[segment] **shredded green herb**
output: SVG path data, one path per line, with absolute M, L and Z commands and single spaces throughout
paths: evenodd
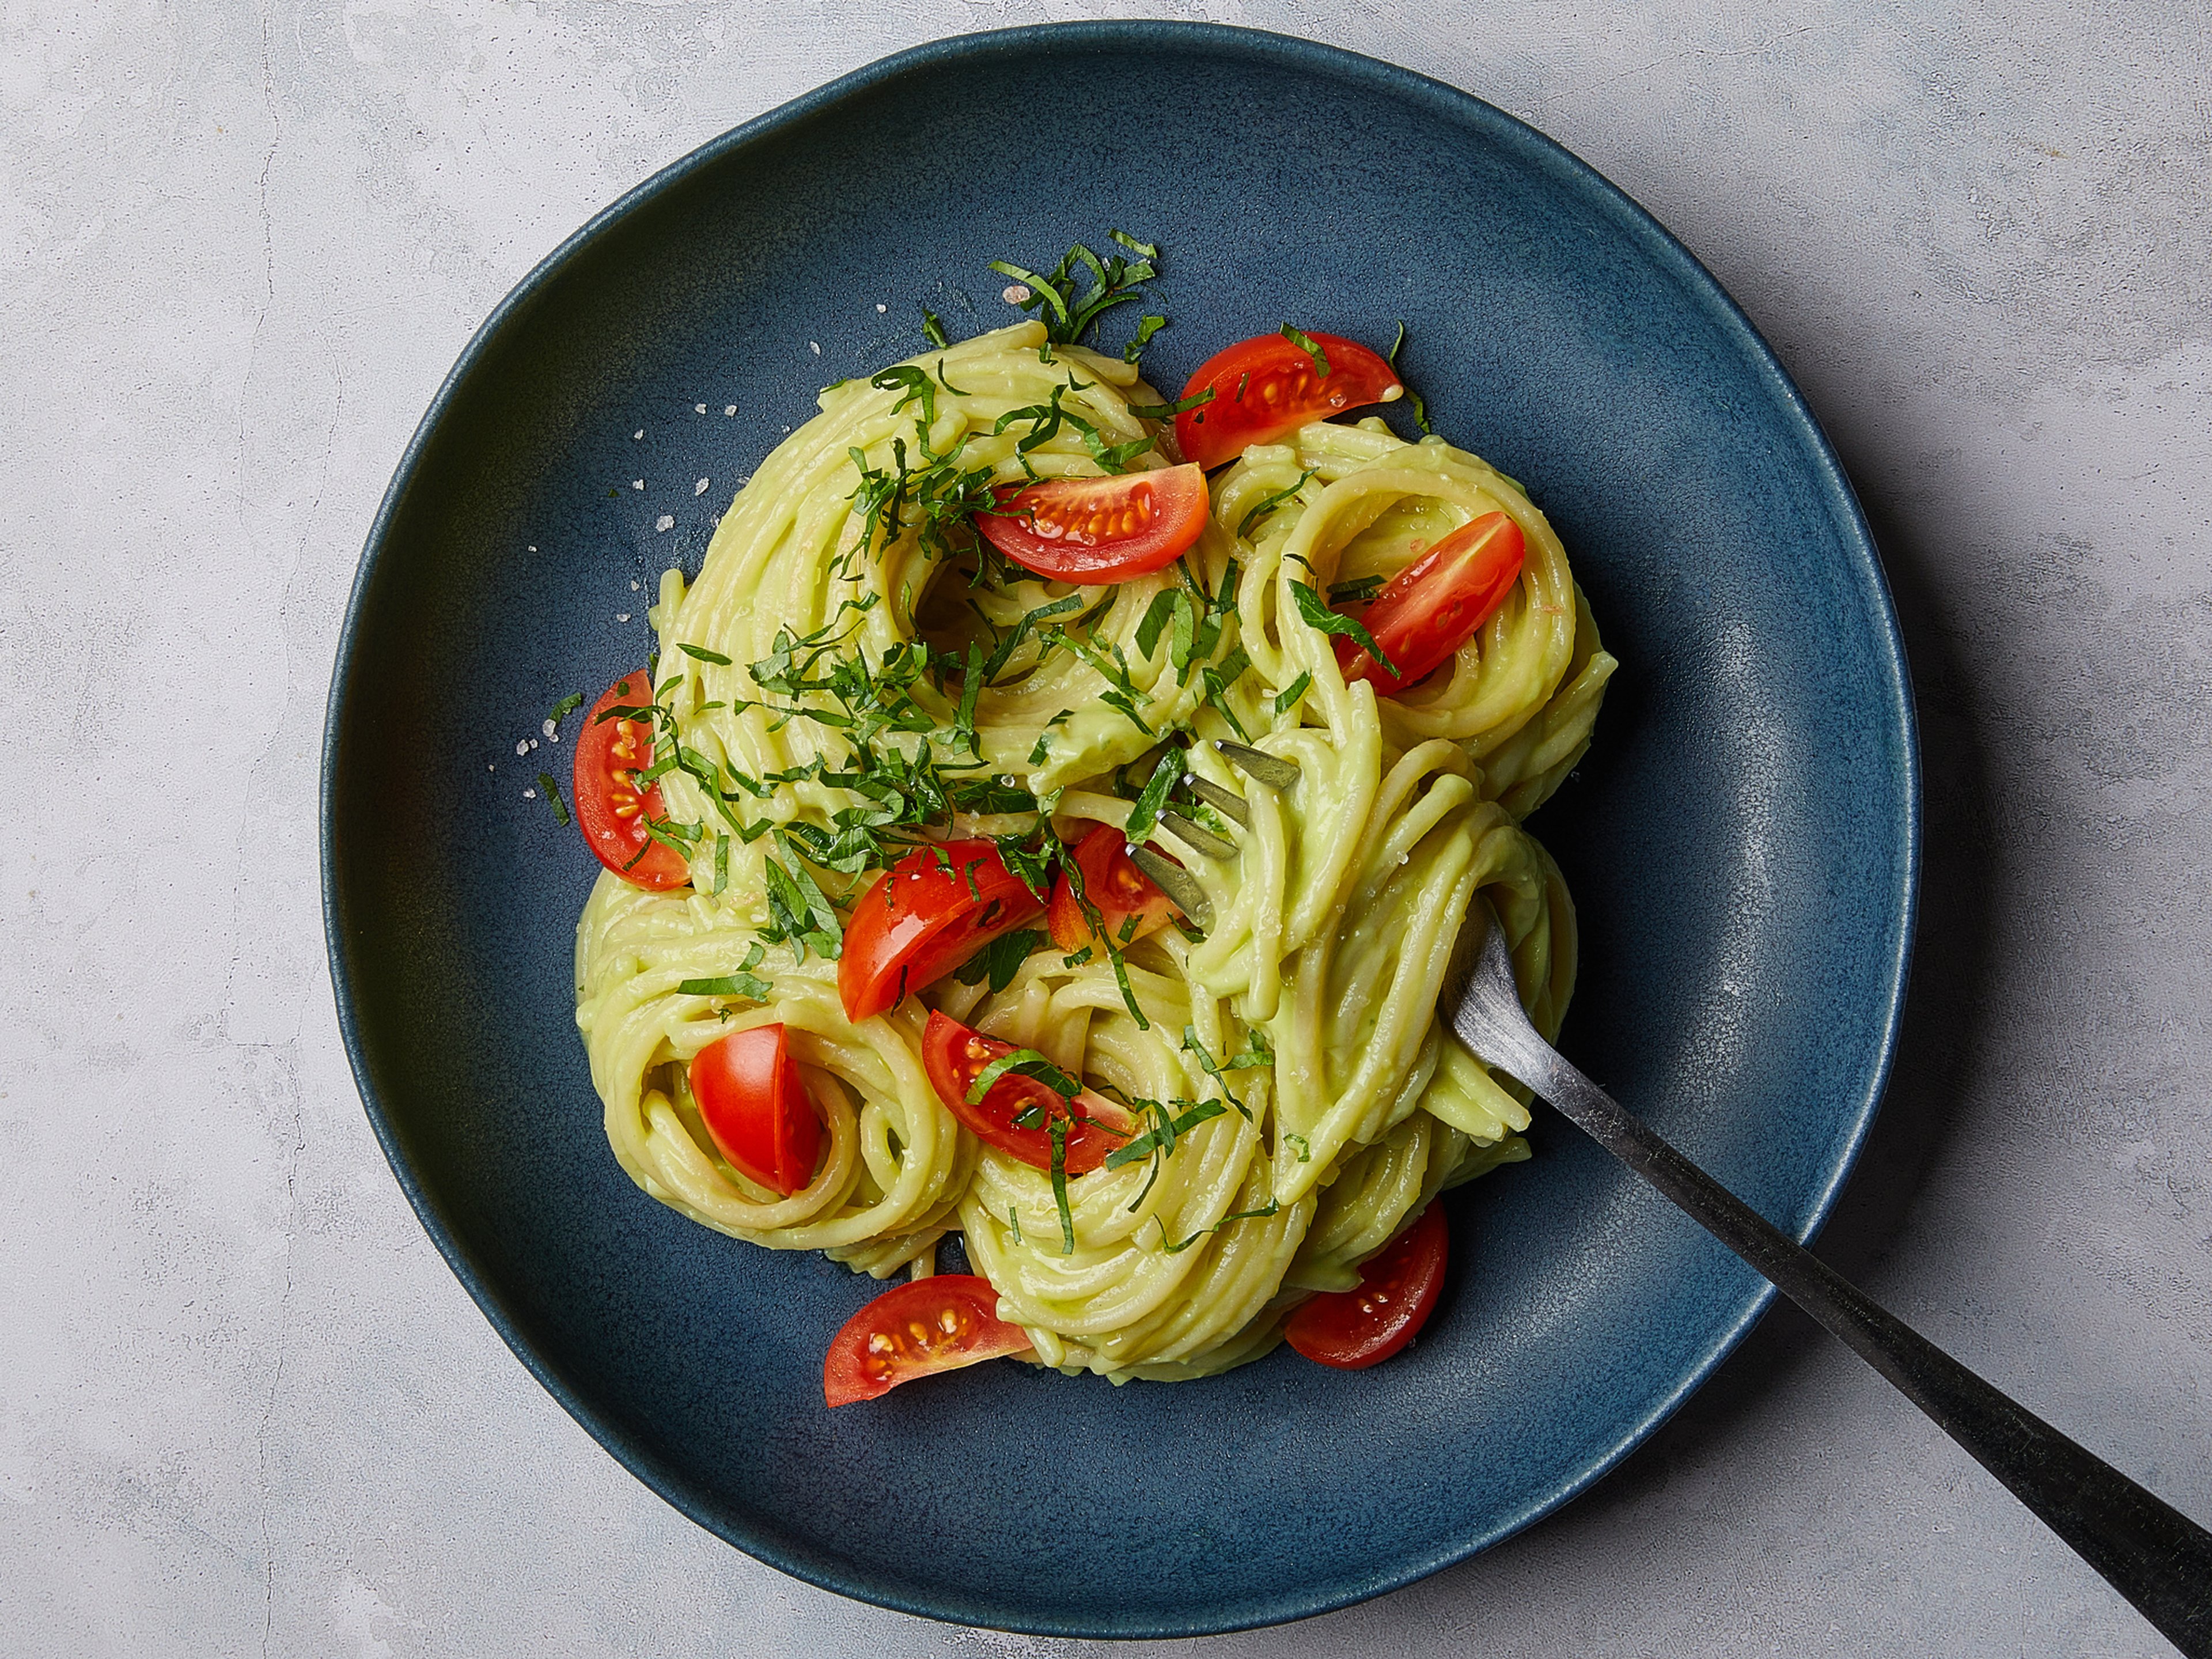
M 1079 1083 L 1058 1068 L 1052 1061 L 1034 1048 L 1021 1048 L 995 1057 L 980 1070 L 966 1091 L 967 1103 L 979 1105 L 994 1084 L 1009 1073 L 1032 1078 L 1066 1099 L 1073 1099 L 1081 1088 Z
M 685 979 L 677 988 L 680 994 L 716 997 L 734 997 L 764 1004 L 773 995 L 773 987 L 769 981 L 750 971 L 741 970 L 732 975 Z
M 1276 714 L 1281 714 L 1297 707 L 1312 684 L 1312 676 L 1310 671 L 1302 671 L 1298 676 L 1273 697 L 1273 705 Z
M 1011 983 L 1030 955 L 1046 936 L 1035 930 L 1023 929 L 1006 933 L 988 943 L 954 973 L 957 981 L 973 985 L 988 978 L 991 993 L 1003 992 Z
M 1055 1118 L 1048 1127 L 1051 1151 L 1050 1176 L 1063 1238 L 1062 1255 L 1073 1255 L 1075 1246 L 1075 1238 L 1067 1187 L 1066 1158 L 1068 1122 L 1066 1118 Z
M 1330 609 L 1314 588 L 1304 583 L 1291 583 L 1295 602 L 1303 619 L 1309 624 L 1328 634 L 1348 637 L 1394 677 L 1397 669 L 1361 623 Z
M 939 319 L 933 312 L 925 307 L 921 311 L 921 331 L 927 343 L 939 349 L 948 348 L 950 343 Z
M 1035 310 L 1046 325 L 1048 343 L 1078 344 L 1103 312 L 1137 298 L 1137 286 L 1158 275 L 1158 248 L 1114 230 L 1111 240 L 1137 256 L 1133 261 L 1115 252 L 1103 260 L 1084 244 L 1073 245 L 1050 274 L 1042 274 L 1004 259 L 991 261 L 989 269 L 1029 288 L 1029 295 L 1017 302 L 1024 311 Z M 1078 294 L 1079 281 L 1087 274 L 1088 290 Z
M 1171 746 L 1160 758 L 1136 801 L 1123 830 L 1128 842 L 1140 842 L 1151 830 L 1183 769 L 1183 751 Z
M 1398 322 L 1398 333 L 1386 357 L 1386 361 L 1394 373 L 1397 373 L 1417 425 L 1425 434 L 1431 434 L 1433 429 L 1427 416 L 1424 400 L 1404 379 L 1398 368 L 1398 356 L 1407 338 L 1407 327 L 1402 319 Z
M 550 774 L 541 770 L 537 775 L 537 781 L 558 823 L 565 825 L 569 820 L 569 816 L 555 781 Z
M 582 693 L 573 692 L 562 698 L 553 705 L 546 718 L 556 726 L 561 720 L 583 705 L 585 699 Z
M 1252 529 L 1260 520 L 1273 512 L 1284 502 L 1297 495 L 1318 472 L 1318 467 L 1304 471 L 1296 482 L 1266 496 L 1249 511 L 1239 523 L 1237 532 L 1238 538 L 1249 540 Z
M 1330 364 L 1324 349 L 1312 337 L 1286 321 L 1281 325 L 1280 334 L 1304 352 L 1314 362 L 1319 377 L 1326 378 L 1330 372 Z
M 1179 1243 L 1170 1243 L 1164 1223 L 1161 1222 L 1161 1236 L 1165 1252 L 1170 1255 L 1178 1254 L 1202 1238 L 1237 1221 L 1272 1217 L 1278 1212 L 1279 1206 L 1277 1201 L 1272 1200 L 1263 1208 L 1233 1212 L 1212 1226 L 1201 1229 Z
M 1328 592 L 1328 602 L 1332 606 L 1349 603 L 1364 603 L 1372 600 L 1385 583 L 1385 579 L 1377 574 L 1331 584 Z
M 1180 414 L 1209 404 L 1214 401 L 1216 394 L 1214 387 L 1207 386 L 1201 391 L 1170 404 L 1157 405 L 1131 405 L 1127 412 L 1140 418 L 1159 421 L 1170 419 Z

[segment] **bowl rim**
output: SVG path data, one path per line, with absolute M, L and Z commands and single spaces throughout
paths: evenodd
M 1026 1613 L 1009 1597 L 989 1601 L 965 1592 L 923 1593 L 848 1560 L 830 1567 L 732 1523 L 683 1471 L 645 1449 L 581 1395 L 556 1363 L 531 1345 L 409 1163 L 377 1090 L 356 1000 L 351 943 L 343 928 L 336 797 L 359 631 L 386 539 L 447 411 L 500 335 L 580 254 L 631 213 L 698 172 L 869 90 L 958 61 L 1087 49 L 1169 51 L 1304 74 L 1409 104 L 1441 122 L 1475 131 L 1608 211 L 1618 229 L 1676 279 L 1688 305 L 1704 312 L 1759 369 L 1838 514 L 1846 562 L 1875 600 L 1873 646 L 1900 775 L 1893 780 L 1906 824 L 1897 881 L 1895 947 L 1878 966 L 1884 982 L 1875 1060 L 1798 1237 L 1809 1243 L 1828 1218 L 1863 1149 L 1894 1065 L 1909 980 L 1923 859 L 1921 752 L 1910 672 L 1893 596 L 1870 529 L 1842 464 L 1790 374 L 1735 301 L 1689 249 L 1625 191 L 1555 140 L 1473 94 L 1396 64 L 1302 37 L 1226 24 L 1155 19 L 1039 23 L 950 36 L 890 53 L 818 86 L 712 138 L 617 198 L 535 264 L 477 327 L 407 442 L 367 535 L 337 642 L 322 743 L 319 823 L 324 932 L 339 1032 L 366 1115 L 401 1190 L 446 1263 L 492 1326 L 540 1385 L 617 1462 L 690 1520 L 757 1560 L 830 1592 L 919 1617 L 1075 1639 L 1173 1639 L 1264 1627 L 1338 1610 L 1400 1589 L 1478 1554 L 1566 1504 L 1609 1473 L 1700 1389 L 1773 1304 L 1775 1287 L 1761 1284 L 1677 1384 L 1586 1467 L 1511 1515 L 1472 1535 L 1443 1539 L 1359 1580 L 1322 1588 L 1292 1585 L 1234 1609 L 1102 1625 L 1095 1618 Z

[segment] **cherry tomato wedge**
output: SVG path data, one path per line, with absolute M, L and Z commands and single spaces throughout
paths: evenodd
M 1188 465 L 1110 477 L 1048 479 L 1000 496 L 998 512 L 975 515 L 977 529 L 1009 558 L 1039 575 L 1080 585 L 1114 583 L 1167 566 L 1197 540 L 1209 515 L 1209 497 L 1201 469 Z
M 861 896 L 845 930 L 838 975 L 841 998 L 848 1018 L 858 1020 L 883 1012 L 960 966 L 987 942 L 1033 920 L 1044 904 L 1005 864 L 992 842 L 972 839 L 916 848 Z
M 1402 395 L 1402 384 L 1386 360 L 1365 347 L 1332 334 L 1308 334 L 1328 362 L 1327 374 L 1300 345 L 1279 333 L 1255 337 L 1229 347 L 1203 363 L 1184 387 L 1183 401 L 1212 390 L 1212 400 L 1176 416 L 1177 443 L 1185 459 L 1209 470 L 1238 458 L 1249 445 L 1269 442 L 1309 422 Z
M 841 1328 L 828 1347 L 823 1370 L 824 1400 L 829 1407 L 881 1397 L 891 1389 L 920 1377 L 1029 1350 L 1033 1344 L 1024 1330 L 996 1317 L 997 1291 L 981 1276 L 949 1274 L 908 1281 L 875 1297 Z
M 1448 1257 L 1448 1231 L 1441 1206 L 1432 1201 L 1418 1218 L 1365 1264 L 1358 1290 L 1317 1295 L 1294 1310 L 1284 1328 L 1286 1340 L 1296 1351 L 1309 1359 L 1340 1369 L 1362 1369 L 1380 1363 L 1401 1351 L 1422 1328 L 1439 1298 Z
M 823 1127 L 788 1050 L 785 1026 L 776 1023 L 732 1032 L 708 1045 L 693 1058 L 688 1072 L 691 1090 L 708 1132 L 728 1161 L 752 1181 L 788 1197 L 811 1181 L 822 1145 Z
M 641 670 L 617 681 L 593 706 L 575 738 L 572 789 L 574 815 L 589 848 L 605 866 L 640 887 L 663 890 L 682 886 L 690 881 L 686 861 L 667 844 L 652 840 L 644 828 L 647 819 L 665 816 L 658 785 L 639 790 L 633 775 L 650 765 L 653 750 L 650 720 L 602 718 L 610 708 L 648 705 L 653 699 L 647 676 Z
M 1336 654 L 1347 684 L 1364 678 L 1381 696 L 1393 695 L 1422 678 L 1449 659 L 1499 608 L 1520 576 L 1524 560 L 1524 538 L 1519 526 L 1504 513 L 1494 512 L 1480 516 L 1439 540 L 1378 592 L 1360 620 L 1397 673 L 1393 674 L 1365 651 L 1341 635 L 1335 636 Z
M 926 1069 L 934 1089 L 949 1110 L 985 1143 L 1040 1170 L 1050 1170 L 1052 1158 L 1051 1119 L 1070 1121 L 1065 1139 L 1064 1170 L 1070 1176 L 1089 1172 L 1135 1134 L 1134 1117 L 1116 1103 L 1089 1089 L 1081 1090 L 1071 1101 L 1039 1079 L 1010 1072 L 1000 1075 L 976 1104 L 967 1097 L 979 1075 L 994 1060 L 1016 1052 L 1014 1046 L 983 1035 L 939 1012 L 932 1011 L 925 1030 L 923 1048 Z M 1045 1121 L 1036 1127 L 1018 1127 L 1014 1121 L 1036 1108 Z
M 1075 848 L 1074 863 L 1082 878 L 1085 896 L 1098 909 L 1106 934 L 1119 947 L 1167 925 L 1176 907 L 1127 855 L 1123 831 L 1105 824 L 1087 833 Z M 1094 932 L 1077 896 L 1072 876 L 1064 867 L 1058 878 L 1048 915 L 1048 925 L 1054 944 L 1064 951 L 1074 952 L 1094 942 Z M 1136 926 L 1124 933 L 1132 916 Z

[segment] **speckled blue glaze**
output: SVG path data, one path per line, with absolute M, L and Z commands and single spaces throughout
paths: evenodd
M 1684 1401 L 1765 1307 L 1762 1282 L 1553 1117 L 1539 1116 L 1534 1162 L 1486 1178 L 1452 1200 L 1454 1271 L 1441 1311 L 1414 1350 L 1369 1374 L 1328 1372 L 1287 1353 L 1204 1384 L 1120 1389 L 1002 1364 L 831 1414 L 818 1390 L 824 1338 L 878 1287 L 821 1260 L 738 1245 L 644 1198 L 613 1164 L 571 1018 L 571 926 L 595 871 L 575 836 L 522 793 L 541 763 L 566 782 L 566 747 L 514 757 L 553 701 L 638 665 L 656 573 L 697 559 L 733 489 L 830 382 L 917 349 L 920 303 L 961 333 L 1010 321 L 988 258 L 1042 260 L 1116 226 L 1165 245 L 1170 327 L 1146 357 L 1165 388 L 1223 343 L 1284 319 L 1380 343 L 1409 323 L 1405 366 L 1447 434 L 1525 481 L 1566 541 L 1620 668 L 1583 772 L 1537 819 L 1580 901 L 1585 963 L 1565 1049 L 1767 1215 L 1808 1235 L 1826 1216 L 1873 1115 L 1888 1066 L 1909 949 L 1917 855 L 1917 758 L 1905 670 L 1883 578 L 1847 481 L 1786 375 L 1713 279 L 1638 206 L 1545 137 L 1463 93 L 1325 46 L 1224 27 L 1141 21 L 1036 27 L 946 41 L 888 58 L 717 139 L 602 213 L 527 278 L 483 327 L 423 420 L 369 536 L 333 678 L 324 770 L 325 917 L 341 1024 L 372 1122 L 422 1222 L 495 1327 L 561 1403 L 641 1480 L 733 1545 L 818 1585 L 921 1614 L 1042 1632 L 1144 1638 L 1218 1631 L 1304 1617 L 1406 1584 L 1521 1528 L 1597 1479 Z

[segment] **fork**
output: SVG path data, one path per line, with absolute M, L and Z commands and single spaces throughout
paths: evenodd
M 1752 1209 L 1613 1100 L 1543 1041 L 1523 1012 L 1504 933 L 1486 899 L 1477 897 L 1466 932 L 1486 929 L 1463 988 L 1449 1006 L 1452 1028 L 1476 1055 L 1528 1086 L 1635 1173 L 1648 1181 L 1866 1360 L 2014 1492 L 2191 1659 L 2212 1659 L 2212 1534 L 2056 1430 L 1921 1336 Z

